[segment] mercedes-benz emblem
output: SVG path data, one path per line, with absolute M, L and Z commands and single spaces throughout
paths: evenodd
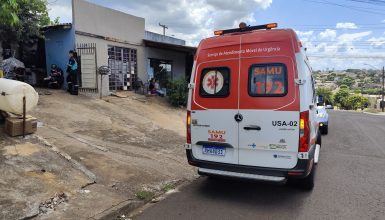
M 238 114 L 235 115 L 234 118 L 237 122 L 241 122 L 243 120 L 243 116 L 242 115 L 238 113 Z

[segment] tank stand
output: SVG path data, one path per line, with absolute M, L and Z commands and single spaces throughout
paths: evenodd
M 23 100 L 23 138 L 25 138 L 25 132 L 26 128 L 25 130 L 26 124 L 26 98 L 24 95 Z

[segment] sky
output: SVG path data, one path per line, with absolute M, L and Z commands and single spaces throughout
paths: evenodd
M 159 22 L 168 26 L 165 34 L 185 40 L 188 45 L 197 46 L 201 39 L 212 36 L 214 30 L 237 27 L 241 20 L 249 25 L 255 25 L 276 22 L 280 28 L 291 28 L 295 30 L 307 51 L 313 70 L 341 70 L 350 68 L 379 69 L 385 64 L 385 0 L 154 0 L 87 0 L 93 3 L 145 18 L 146 22 L 146 30 L 162 34 L 163 29 L 159 26 Z M 49 16 L 53 19 L 60 16 L 59 21 L 63 23 L 72 21 L 71 0 L 48 0 Z

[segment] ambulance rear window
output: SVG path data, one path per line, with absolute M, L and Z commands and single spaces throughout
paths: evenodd
M 212 98 L 216 98 L 227 97 L 230 93 L 230 69 L 226 67 L 215 67 L 211 68 L 207 68 L 202 70 L 200 84 L 200 95 L 201 97 Z
M 285 96 L 287 93 L 287 69 L 285 65 L 280 63 L 275 63 L 271 64 L 256 64 L 252 65 L 249 69 L 249 82 L 248 91 L 250 96 L 262 97 L 267 96 Z

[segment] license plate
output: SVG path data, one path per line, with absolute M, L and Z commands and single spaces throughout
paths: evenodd
M 226 150 L 224 147 L 210 146 L 203 146 L 202 150 L 203 152 L 203 154 L 215 155 L 220 156 L 225 156 Z

